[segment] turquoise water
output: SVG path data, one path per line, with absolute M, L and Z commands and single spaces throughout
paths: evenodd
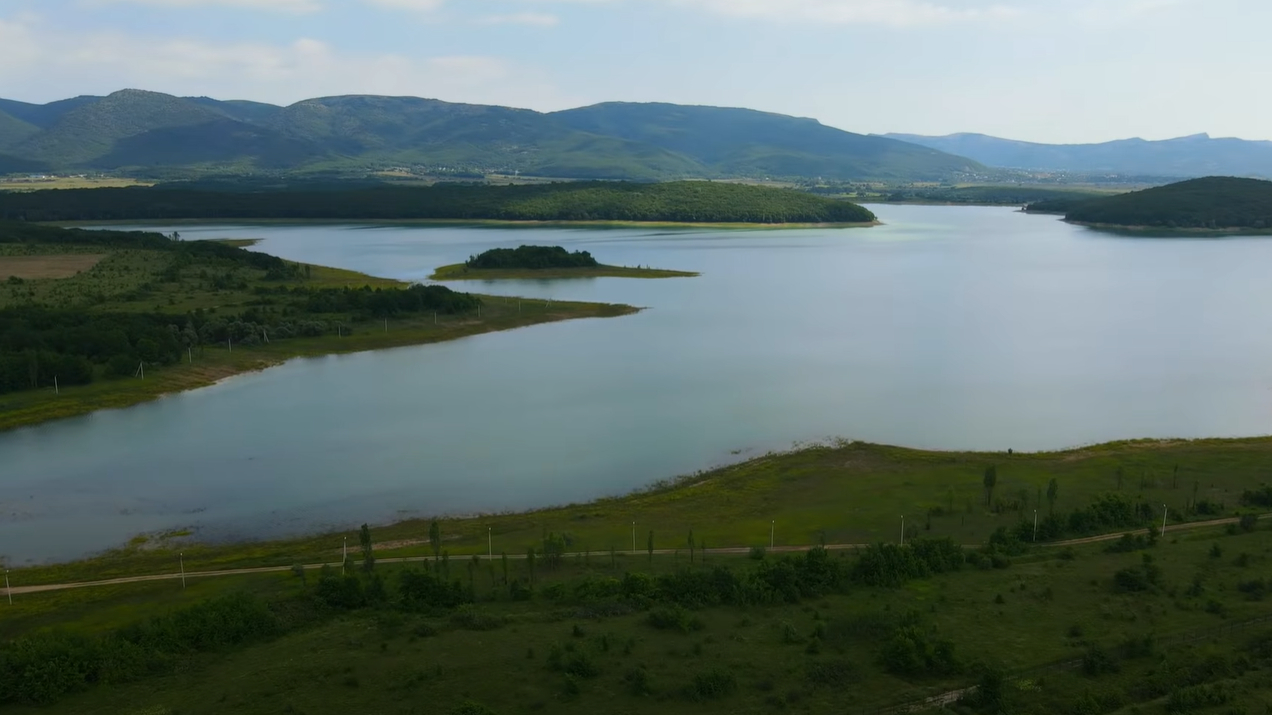
M 184 238 L 263 237 L 258 249 L 288 258 L 406 279 L 423 279 L 438 265 L 454 263 L 489 247 L 536 243 L 588 250 L 606 263 L 701 271 L 697 279 L 529 281 L 458 285 L 486 293 L 629 303 L 649 308 L 636 316 L 545 325 L 430 346 L 303 360 L 141 406 L 0 434 L 0 552 L 15 562 L 69 558 L 121 544 L 136 533 L 191 527 L 207 539 L 264 537 L 422 515 L 519 509 L 622 493 L 652 482 L 808 440 L 837 436 L 920 447 L 1037 450 L 1126 438 L 1254 435 L 1272 432 L 1272 239 L 1144 239 L 1105 235 L 1044 217 L 995 208 L 877 206 L 884 226 L 868 229 L 776 231 L 681 231 L 308 226 L 177 226 Z

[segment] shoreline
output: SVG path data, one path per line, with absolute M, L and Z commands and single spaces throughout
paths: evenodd
M 573 533 L 579 544 L 590 550 L 618 547 L 630 539 L 630 523 L 636 520 L 642 533 L 652 529 L 663 539 L 705 522 L 715 524 L 701 529 L 712 545 L 738 547 L 768 539 L 771 515 L 781 524 L 786 513 L 785 543 L 814 543 L 825 522 L 806 520 L 810 513 L 855 504 L 849 526 L 830 531 L 835 543 L 871 543 L 892 531 L 893 505 L 871 511 L 860 507 L 862 495 L 880 486 L 878 479 L 903 472 L 917 475 L 904 498 L 918 520 L 923 516 L 916 506 L 932 502 L 930 491 L 959 488 L 957 509 L 937 518 L 960 517 L 963 499 L 984 499 L 979 472 L 989 463 L 1031 484 L 1059 473 L 1066 511 L 1075 504 L 1075 492 L 1090 495 L 1115 493 L 1108 465 L 1122 459 L 1145 463 L 1157 481 L 1146 488 L 1163 492 L 1152 496 L 1178 509 L 1192 490 L 1169 483 L 1172 464 L 1206 464 L 1218 457 L 1247 461 L 1240 471 L 1208 487 L 1204 495 L 1260 488 L 1261 466 L 1272 453 L 1272 436 L 1253 437 L 1177 439 L 1153 438 L 1114 441 L 1052 451 L 1031 452 L 928 450 L 844 440 L 815 441 L 651 482 L 612 496 L 515 510 L 420 516 L 372 523 L 379 551 L 387 558 L 431 554 L 426 536 L 432 519 L 443 522 L 446 548 L 455 558 L 487 553 L 488 528 L 496 539 L 495 552 L 517 553 L 549 532 Z M 166 539 L 173 528 L 139 534 L 115 547 L 78 558 L 26 564 L 8 561 L 7 568 L 21 570 L 23 586 L 84 577 L 117 577 L 162 570 L 176 551 L 185 553 L 186 567 L 206 570 L 286 565 L 300 560 L 317 563 L 337 553 L 343 537 L 357 539 L 356 531 L 314 524 L 313 529 L 285 537 L 200 541 L 197 530 Z M 1016 523 L 1015 511 L 1000 513 L 976 509 L 975 538 L 986 538 L 996 525 Z M 851 473 L 854 479 L 825 481 L 815 466 Z M 949 484 L 942 470 L 955 464 L 966 483 Z M 1122 493 L 1132 499 L 1148 499 L 1143 484 Z M 1200 513 L 1171 523 L 1188 523 L 1216 517 Z M 887 518 L 886 533 L 867 522 Z M 945 521 L 943 530 L 959 530 L 954 522 Z M 1217 516 L 1232 516 L 1234 509 L 1227 509 Z M 1191 471 L 1180 482 L 1194 480 Z
M 57 394 L 45 388 L 0 396 L 0 434 L 64 419 L 83 416 L 106 410 L 125 409 L 172 395 L 213 386 L 231 378 L 266 370 L 296 359 L 342 355 L 432 344 L 485 334 L 575 319 L 620 317 L 640 312 L 638 307 L 620 304 L 554 301 L 551 310 L 492 318 L 485 322 L 462 317 L 440 326 L 427 325 L 427 321 L 398 322 L 393 332 L 366 331 L 343 337 L 294 338 L 269 345 L 241 348 L 233 353 L 220 347 L 204 346 L 204 357 L 194 364 L 183 363 L 158 369 L 144 382 L 121 378 L 64 388 Z M 486 299 L 503 300 L 502 296 L 478 296 Z
M 1088 222 L 1064 219 L 1066 223 L 1106 232 L 1122 232 L 1134 234 L 1156 234 L 1163 237 L 1186 237 L 1253 236 L 1272 235 L 1272 228 L 1225 228 L 1219 229 L 1197 228 L 1174 228 L 1138 225 L 1128 225 Z M 1042 214 L 1046 212 L 1030 212 Z
M 169 226 L 192 225 L 372 225 L 385 226 L 402 225 L 476 227 L 522 227 L 526 228 L 581 227 L 606 228 L 646 228 L 770 230 L 814 228 L 866 228 L 883 225 L 882 221 L 838 223 L 778 223 L 641 221 L 599 220 L 580 221 L 558 220 L 443 219 L 408 218 L 400 219 L 345 218 L 335 219 L 313 219 L 227 218 L 205 219 L 184 218 L 180 219 L 164 219 L 59 221 L 37 222 L 41 224 L 69 228 L 80 228 L 88 226 Z

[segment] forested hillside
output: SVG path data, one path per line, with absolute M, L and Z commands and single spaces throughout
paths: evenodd
M 586 182 L 543 185 L 487 186 L 479 185 L 441 185 L 430 187 L 382 187 L 337 191 L 300 190 L 248 193 L 155 188 L 89 189 L 0 194 L 0 219 L 32 221 L 82 221 L 172 219 L 386 219 L 673 222 L 696 223 L 867 223 L 876 219 L 871 212 L 855 204 L 798 191 L 715 182 L 677 182 L 661 184 Z
M 1123 226 L 1138 226 L 1173 229 L 1272 229 L 1272 182 L 1252 179 L 1221 177 L 1208 177 L 1091 201 L 1084 201 L 1070 207 L 1065 219 L 1081 223 Z
M 810 178 L 942 181 L 984 169 L 974 162 L 915 145 L 838 130 L 811 120 L 739 109 L 666 105 L 612 104 L 553 114 L 505 107 L 451 103 L 432 99 L 357 95 L 308 99 L 286 107 L 253 102 L 182 97 L 125 89 L 105 97 L 83 97 L 42 105 L 0 99 L 0 154 L 51 170 L 110 170 L 150 177 L 267 173 L 360 175 L 384 169 L 443 176 L 527 175 L 577 179 L 669 180 L 691 178 Z

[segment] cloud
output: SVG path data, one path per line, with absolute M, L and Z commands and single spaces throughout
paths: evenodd
M 513 24 L 543 27 L 552 27 L 558 25 L 560 21 L 557 16 L 543 13 L 524 12 L 511 14 L 485 16 L 478 19 L 478 23 L 491 25 L 504 24 Z
M 1002 4 L 970 7 L 958 7 L 921 0 L 784 0 L 778 3 L 771 0 L 665 0 L 674 4 L 731 17 L 789 22 L 796 21 L 838 24 L 877 24 L 899 26 L 927 24 L 983 18 L 1007 17 L 1019 14 L 1018 10 Z
M 575 105 L 577 99 L 564 97 L 542 72 L 527 63 L 514 63 L 498 57 L 457 55 L 428 57 L 343 52 L 322 41 L 303 38 L 287 43 L 216 43 L 194 38 L 146 36 L 106 31 L 71 33 L 27 17 L 0 21 L 0 84 L 8 97 L 30 101 L 48 101 L 81 94 L 103 94 L 129 87 L 186 95 L 205 95 L 225 99 L 252 99 L 275 103 L 288 103 L 312 97 L 342 94 L 377 94 L 434 97 L 452 101 L 513 105 L 548 110 Z
M 95 6 L 129 3 L 160 7 L 182 8 L 204 6 L 217 6 L 279 12 L 302 13 L 314 12 L 322 8 L 319 0 L 83 0 L 82 5 Z
M 367 4 L 387 9 L 396 10 L 402 10 L 418 12 L 432 12 L 442 7 L 446 2 L 446 0 L 362 0 Z

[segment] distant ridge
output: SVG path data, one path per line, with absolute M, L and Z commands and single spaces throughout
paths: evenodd
M 1089 173 L 1109 173 L 1176 178 L 1187 178 L 1220 175 L 1272 177 L 1272 142 L 1212 137 L 1205 133 L 1161 141 L 1151 141 L 1135 138 L 1102 143 L 1061 145 L 1024 142 L 971 133 L 942 136 L 927 136 L 908 134 L 886 134 L 882 136 L 968 157 L 989 166 L 1030 170 Z
M 314 98 L 285 107 L 255 102 L 192 98 L 128 89 L 102 97 L 85 96 L 42 105 L 0 99 L 0 152 L 12 166 L 39 166 L 54 170 L 107 170 L 137 173 L 354 173 L 404 167 L 463 178 L 498 173 L 586 179 L 662 180 L 689 178 L 944 181 L 985 171 L 977 162 L 901 141 L 841 131 L 813 120 L 741 109 L 654 104 L 611 103 L 550 114 L 504 107 L 451 103 L 433 99 L 360 95 Z

